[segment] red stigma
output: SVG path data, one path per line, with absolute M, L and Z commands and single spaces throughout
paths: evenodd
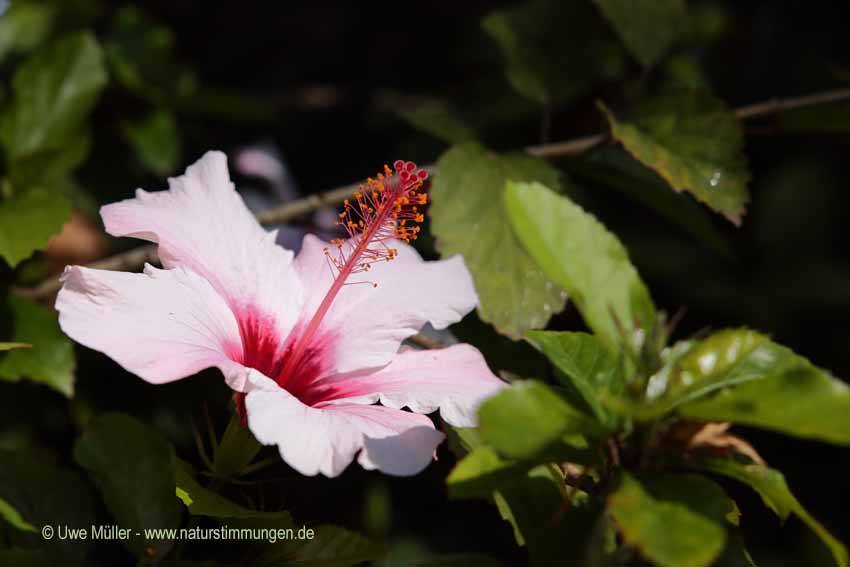
M 347 279 L 353 274 L 369 271 L 374 262 L 391 261 L 397 257 L 398 251 L 393 245 L 393 240 L 401 240 L 407 243 L 417 239 L 421 227 L 417 225 L 424 221 L 423 207 L 428 203 L 427 193 L 421 191 L 429 173 L 423 169 L 417 169 L 415 162 L 395 160 L 393 170 L 384 165 L 384 171 L 371 178 L 354 193 L 355 202 L 346 199 L 336 224 L 343 227 L 349 236 L 348 241 L 340 238 L 330 241 L 336 249 L 333 253 L 327 246 L 324 252 L 334 273 L 334 281 L 318 308 L 289 351 L 285 364 L 281 371 L 281 376 L 291 376 L 292 371 L 302 365 L 301 359 L 309 356 L 309 346 L 325 315 Z

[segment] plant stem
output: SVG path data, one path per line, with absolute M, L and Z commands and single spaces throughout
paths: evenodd
M 358 189 L 362 182 L 357 182 L 289 202 L 257 213 L 257 220 L 263 224 L 274 224 L 283 223 L 312 212 L 322 207 L 338 205 L 348 198 Z M 737 108 L 734 113 L 739 119 L 746 120 L 804 107 L 850 100 L 850 88 L 845 88 L 797 97 L 782 99 L 776 98 L 750 105 Z M 565 141 L 526 147 L 524 151 L 531 155 L 544 158 L 558 157 L 581 154 L 609 140 L 609 133 L 605 132 Z M 156 259 L 156 245 L 146 245 L 97 261 L 87 266 L 93 268 L 111 270 L 136 270 L 146 262 L 154 263 Z M 58 291 L 62 285 L 57 275 L 46 279 L 36 286 L 28 288 L 14 287 L 12 292 L 20 296 L 38 300 L 48 298 Z M 434 175 L 436 168 L 432 163 L 421 168 Z

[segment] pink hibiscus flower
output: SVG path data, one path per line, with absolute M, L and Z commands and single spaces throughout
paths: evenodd
M 143 273 L 116 272 L 68 266 L 56 304 L 62 329 L 77 342 L 102 352 L 149 383 L 159 384 L 181 379 L 209 367 L 218 367 L 237 394 L 249 427 L 260 443 L 277 445 L 283 460 L 304 475 L 338 476 L 356 456 L 363 467 L 399 475 L 414 475 L 428 465 L 443 437 L 424 414 L 439 410 L 443 420 L 457 427 L 474 426 L 477 404 L 502 386 L 475 348 L 464 344 L 428 351 L 400 350 L 402 341 L 416 333 L 427 321 L 439 329 L 458 321 L 478 303 L 472 282 L 461 256 L 427 263 L 404 240 L 415 239 L 426 196 L 419 191 L 426 174 L 409 162 L 397 162 L 346 206 L 340 217 L 351 238 L 328 243 L 308 234 L 297 257 L 275 243 L 275 233 L 265 231 L 247 209 L 230 180 L 224 154 L 210 151 L 178 178 L 169 179 L 169 191 L 137 191 L 135 198 L 104 206 L 100 211 L 107 231 L 114 236 L 129 236 L 156 242 L 164 269 L 146 266 Z

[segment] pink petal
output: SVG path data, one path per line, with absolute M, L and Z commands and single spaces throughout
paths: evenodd
M 400 242 L 391 242 L 387 245 L 398 249 L 398 257 L 394 261 L 374 263 L 370 271 L 352 276 L 340 292 L 323 321 L 320 334 L 340 334 L 334 345 L 333 364 L 327 370 L 326 375 L 343 373 L 386 365 L 397 352 L 402 341 L 416 333 L 427 322 L 440 329 L 458 321 L 476 306 L 478 301 L 469 272 L 460 256 L 441 261 L 424 261 L 412 247 Z M 333 274 L 322 251 L 329 244 L 312 235 L 307 235 L 295 263 L 307 293 L 305 312 L 313 314 L 333 281 Z
M 416 474 L 426 467 L 444 436 L 435 430 L 430 420 L 424 416 L 385 407 L 356 404 L 343 404 L 314 407 L 307 406 L 265 376 L 252 371 L 248 379 L 254 387 L 248 394 L 246 400 L 249 427 L 257 440 L 266 445 L 277 445 L 283 460 L 300 473 L 306 475 L 322 474 L 329 477 L 336 477 L 348 466 L 359 452 L 358 462 L 366 469 L 377 469 L 389 474 L 404 476 Z
M 237 322 L 233 314 L 221 297 L 204 278 L 184 268 L 161 270 L 147 265 L 142 274 L 99 270 L 75 266 L 66 268 L 62 278 L 64 284 L 57 297 L 56 303 L 61 328 L 68 336 L 87 347 L 103 352 L 129 371 L 152 383 L 165 383 L 185 377 L 212 366 L 218 366 L 231 384 L 244 381 L 245 369 L 231 360 L 241 360 L 242 349 Z
M 332 403 L 374 403 L 379 401 L 385 406 L 393 408 L 407 407 L 415 412 L 426 414 L 439 409 L 442 418 L 451 425 L 458 427 L 475 427 L 477 408 L 483 400 L 507 385 L 490 371 L 481 353 L 471 345 L 461 344 L 437 350 L 407 351 L 398 354 L 388 366 L 371 373 L 358 373 L 345 377 L 335 377 L 315 386 L 324 399 L 332 399 Z
M 273 334 L 275 341 L 287 335 L 297 321 L 303 297 L 300 281 L 292 268 L 293 253 L 275 244 L 275 233 L 265 231 L 250 212 L 230 181 L 225 155 L 220 152 L 208 152 L 180 177 L 169 179 L 169 191 L 148 192 L 138 188 L 135 198 L 107 205 L 100 209 L 107 232 L 116 236 L 129 236 L 157 242 L 159 256 L 165 268 L 184 266 L 206 278 L 236 313 L 244 334 L 260 335 Z

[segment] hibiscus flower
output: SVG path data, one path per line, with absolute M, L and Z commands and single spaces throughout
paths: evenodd
M 426 174 L 409 162 L 398 162 L 346 204 L 339 221 L 349 231 L 349 238 L 328 243 L 308 234 L 298 256 L 275 243 L 276 233 L 265 231 L 247 209 L 230 180 L 224 153 L 210 151 L 178 178 L 169 179 L 169 190 L 154 192 L 137 190 L 135 198 L 103 206 L 101 213 L 107 233 L 155 241 L 164 270 L 147 265 L 141 274 L 67 266 L 56 304 L 62 330 L 79 343 L 108 355 L 124 368 L 151 383 L 160 384 L 184 378 L 211 366 L 219 368 L 236 396 L 249 428 L 260 443 L 278 446 L 282 459 L 304 475 L 338 476 L 356 456 L 363 467 L 398 475 L 417 474 L 430 462 L 444 437 L 424 414 L 439 410 L 444 421 L 458 427 L 474 427 L 476 409 L 482 400 L 503 386 L 474 347 L 464 344 L 426 351 L 403 350 L 401 343 L 428 322 L 439 329 L 458 321 L 478 303 L 469 273 L 460 255 L 441 261 L 425 261 L 406 242 L 416 237 L 426 195 L 420 191 Z

